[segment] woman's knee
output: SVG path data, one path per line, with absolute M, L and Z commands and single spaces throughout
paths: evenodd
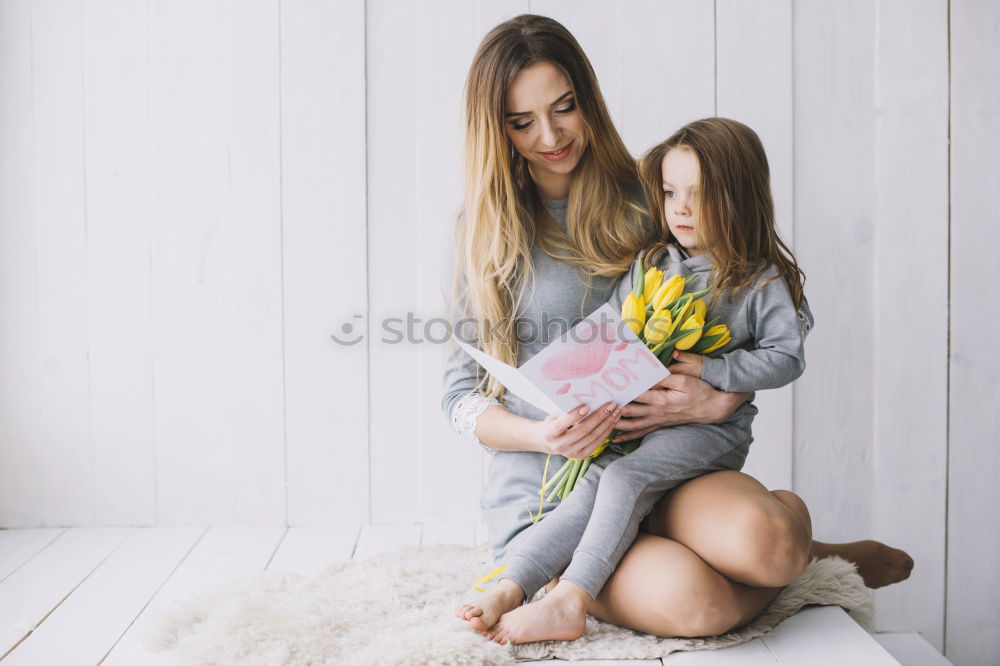
M 806 529 L 810 542 L 812 538 L 812 531 L 811 518 L 807 507 L 804 501 L 798 495 L 791 491 L 785 490 L 774 490 L 769 493 L 790 509 L 802 522 Z
M 755 502 L 741 508 L 737 517 L 739 526 L 737 538 L 747 559 L 745 570 L 749 571 L 752 579 L 743 581 L 749 584 L 766 587 L 783 587 L 800 575 L 807 565 L 811 546 L 811 538 L 808 527 L 797 514 L 782 502 L 775 500 L 770 502 Z

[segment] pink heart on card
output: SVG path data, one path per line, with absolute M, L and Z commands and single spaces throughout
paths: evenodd
M 563 395 L 567 393 L 571 387 L 571 383 L 566 383 L 558 389 L 556 390 L 556 394 L 559 395 Z
M 600 371 L 604 366 L 617 340 L 613 337 L 614 331 L 613 327 L 606 326 L 603 335 L 597 335 L 596 327 L 592 329 L 593 335 L 587 334 L 585 339 L 592 339 L 592 342 L 577 345 L 554 356 L 546 361 L 541 368 L 542 375 L 548 379 L 557 381 L 574 379 L 592 375 Z

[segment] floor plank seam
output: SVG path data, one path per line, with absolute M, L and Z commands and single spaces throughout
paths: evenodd
M 0 584 L 7 580 L 7 579 L 49 547 L 53 543 L 67 533 L 70 528 L 63 528 L 63 530 L 46 543 L 34 553 L 5 576 L 0 579 Z
M 14 645 L 2 655 L 0 655 L 0 662 L 8 656 L 32 634 L 50 616 L 85 582 L 111 557 L 130 539 L 135 535 L 138 528 L 136 528 L 114 548 L 99 562 L 65 595 Z
M 771 648 L 767 643 L 765 639 L 767 635 L 766 633 L 758 637 L 761 643 L 769 653 L 776 664 L 781 664 L 781 661 Z
M 351 551 L 350 558 L 351 560 L 355 559 L 355 555 L 357 550 L 358 545 L 360 542 L 360 537 L 364 527 L 363 525 L 359 525 L 357 529 Z
M 145 611 L 166 584 L 182 565 L 208 532 L 210 528 L 206 527 L 196 540 L 188 549 L 180 560 L 166 576 L 147 601 L 108 650 L 97 663 L 98 666 L 103 663 L 119 643 Z
M 290 527 L 286 525 L 284 531 L 281 536 L 274 548 L 264 568 L 264 571 L 268 571 L 271 564 L 273 560 L 288 534 L 290 529 Z

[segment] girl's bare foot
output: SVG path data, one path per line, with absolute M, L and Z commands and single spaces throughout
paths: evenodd
M 501 644 L 516 643 L 526 643 L 544 640 L 574 640 L 584 635 L 586 612 L 591 600 L 589 594 L 574 583 L 564 581 L 558 583 L 551 591 L 538 601 L 522 606 L 504 614 L 489 633 L 489 638 Z
M 821 558 L 833 555 L 837 555 L 857 565 L 858 571 L 868 588 L 878 588 L 902 581 L 909 577 L 914 564 L 912 558 L 903 551 L 872 540 L 865 540 L 856 542 L 837 544 L 829 544 L 813 541 L 811 555 L 815 558 Z
M 485 636 L 487 631 L 492 627 L 503 614 L 514 609 L 521 604 L 524 596 L 523 592 L 519 585 L 510 579 L 501 579 L 494 588 L 490 590 L 480 599 L 473 603 L 459 605 L 455 612 L 456 617 L 468 621 L 474 630 Z

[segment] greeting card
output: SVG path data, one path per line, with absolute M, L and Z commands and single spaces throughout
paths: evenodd
M 547 414 L 564 414 L 583 403 L 593 410 L 610 401 L 623 406 L 667 376 L 669 372 L 644 344 L 622 321 L 620 316 L 611 305 L 605 304 L 543 349 L 519 368 L 511 366 L 455 338 L 456 343 L 503 384 L 508 391 Z

